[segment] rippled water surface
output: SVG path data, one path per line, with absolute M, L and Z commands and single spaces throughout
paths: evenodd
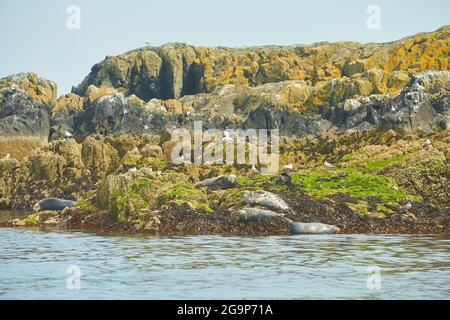
M 314 299 L 343 298 L 360 299 L 425 298 L 450 299 L 450 267 L 449 256 L 450 240 L 441 237 L 423 236 L 383 236 L 345 235 L 249 237 L 197 236 L 189 237 L 157 237 L 100 235 L 77 232 L 47 232 L 19 229 L 0 228 L 0 299 L 229 299 Z M 79 266 L 81 273 L 81 289 L 67 289 L 68 266 Z M 367 285 L 368 276 L 367 267 L 376 266 L 380 268 L 380 289 L 369 289 Z

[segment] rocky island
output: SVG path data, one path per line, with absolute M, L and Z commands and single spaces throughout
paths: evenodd
M 0 79 L 0 210 L 20 211 L 28 214 L 25 218 L 1 222 L 6 227 L 34 227 L 168 235 L 177 234 L 237 234 L 260 235 L 285 234 L 302 228 L 301 223 L 331 224 L 330 231 L 344 233 L 396 233 L 441 234 L 450 232 L 449 162 L 450 154 L 450 26 L 445 26 L 433 32 L 417 34 L 394 42 L 361 44 L 353 42 L 319 43 L 308 45 L 250 47 L 246 48 L 198 47 L 178 43 L 142 48 L 105 59 L 94 66 L 84 80 L 68 94 L 57 97 L 57 84 L 31 73 L 13 75 Z M 174 164 L 171 155 L 175 143 L 171 137 L 174 130 L 181 128 L 189 130 L 200 120 L 206 129 L 265 129 L 279 131 L 279 173 L 263 174 L 260 165 L 183 162 Z M 75 204 L 60 210 L 32 209 L 44 198 L 70 199 Z

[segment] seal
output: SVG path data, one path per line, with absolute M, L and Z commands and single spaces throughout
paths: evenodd
M 257 222 L 280 218 L 284 220 L 284 214 L 277 213 L 270 210 L 266 210 L 257 208 L 244 208 L 240 210 L 239 209 L 238 215 L 239 213 L 239 220 L 243 222 Z
M 225 189 L 234 187 L 236 183 L 236 176 L 234 175 L 229 175 L 227 176 L 224 175 L 216 177 L 207 179 L 201 181 L 195 185 L 196 188 L 200 188 L 219 189 Z
M 341 230 L 337 227 L 333 225 L 324 224 L 320 223 L 305 223 L 295 222 L 289 221 L 289 227 L 290 233 L 293 235 L 304 234 L 323 234 L 336 233 L 340 231 Z
M 67 207 L 70 207 L 75 206 L 76 202 L 72 201 L 73 200 L 68 200 L 56 198 L 45 198 L 36 203 L 33 208 L 33 211 L 36 212 L 43 210 L 62 210 Z

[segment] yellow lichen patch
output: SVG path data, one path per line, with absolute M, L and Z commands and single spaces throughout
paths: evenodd
M 115 89 L 111 87 L 103 86 L 99 88 L 93 85 L 90 85 L 87 89 L 86 95 L 85 98 L 87 103 L 91 103 L 95 101 L 101 97 L 118 93 L 119 92 Z
M 73 93 L 70 93 L 63 96 L 60 96 L 57 100 L 53 105 L 51 110 L 53 118 L 61 115 L 61 116 L 72 110 L 75 111 L 82 111 L 83 108 L 84 98 L 77 95 Z
M 51 105 L 56 98 L 57 94 L 57 86 L 55 82 L 38 77 L 36 73 L 24 73 L 10 76 L 0 79 L 0 101 L 2 100 L 1 89 L 12 86 L 16 86 L 21 89 L 26 91 L 27 94 L 34 99 L 43 103 L 47 105 Z

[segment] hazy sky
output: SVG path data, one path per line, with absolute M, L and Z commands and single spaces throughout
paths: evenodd
M 322 41 L 350 40 L 364 42 L 382 42 L 395 40 L 421 31 L 432 31 L 450 22 L 450 0 L 415 0 L 343 0 L 337 1 L 311 0 L 307 1 L 291 0 L 225 0 L 221 1 L 207 0 L 166 0 L 162 1 L 144 0 L 115 1 L 111 0 L 0 0 L 0 34 L 1 38 L 0 61 L 0 77 L 15 73 L 32 71 L 57 82 L 60 94 L 67 93 L 87 75 L 92 65 L 100 61 L 107 55 L 115 55 L 144 45 L 146 41 L 154 45 L 177 41 L 209 46 L 242 46 L 272 44 L 281 45 Z M 367 15 L 366 10 L 369 5 L 377 5 L 381 10 L 381 29 L 373 30 L 366 28 Z M 69 15 L 66 11 L 69 5 L 78 5 L 81 11 L 81 30 L 70 30 L 65 26 Z

